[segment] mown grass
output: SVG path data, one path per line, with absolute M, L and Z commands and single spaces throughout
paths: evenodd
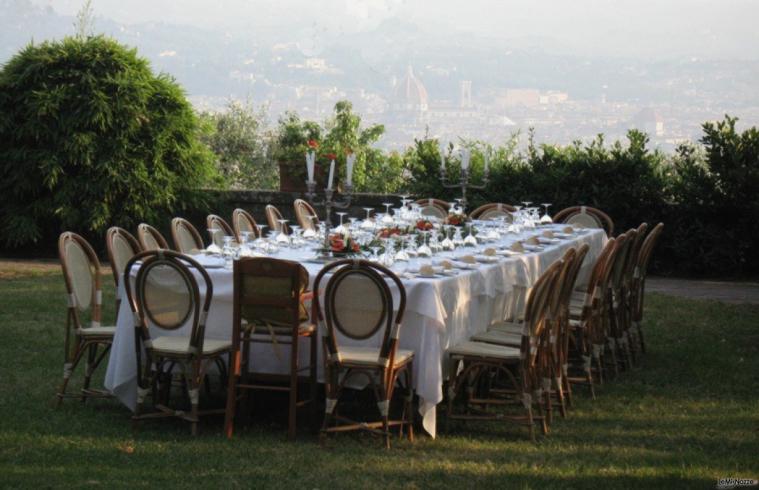
M 304 426 L 296 443 L 286 442 L 283 418 L 276 416 L 254 417 L 230 442 L 221 435 L 221 418 L 206 419 L 197 438 L 191 438 L 186 424 L 169 422 L 146 423 L 133 433 L 127 410 L 114 400 L 94 400 L 84 405 L 71 399 L 60 409 L 53 409 L 53 394 L 62 372 L 62 346 L 65 309 L 63 282 L 56 267 L 32 267 L 1 263 L 0 276 L 0 487 L 193 487 L 354 488 L 359 487 L 446 488 L 713 488 L 720 477 L 759 478 L 759 306 L 735 306 L 649 295 L 646 317 L 649 351 L 640 367 L 599 389 L 598 398 L 592 402 L 580 389 L 568 419 L 554 421 L 550 435 L 531 444 L 524 429 L 498 424 L 453 424 L 453 430 L 435 440 L 422 436 L 414 444 L 395 440 L 393 450 L 385 451 L 379 439 L 364 435 L 343 435 L 332 438 L 324 449 Z M 106 319 L 113 319 L 111 276 L 103 276 L 106 292 Z M 283 413 L 284 405 L 273 399 L 270 410 Z

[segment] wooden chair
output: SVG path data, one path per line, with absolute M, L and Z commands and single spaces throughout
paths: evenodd
M 545 320 L 551 290 L 555 287 L 556 279 L 564 263 L 559 260 L 550 265 L 538 279 L 530 291 L 525 310 L 525 318 L 520 346 L 515 347 L 471 340 L 453 346 L 448 352 L 451 362 L 450 367 L 446 424 L 447 430 L 450 420 L 502 420 L 528 425 L 531 439 L 535 440 L 534 427 L 536 420 L 541 423 L 543 435 L 548 433 L 547 418 L 543 415 L 541 401 L 543 397 L 541 342 L 546 324 Z M 490 410 L 491 406 L 500 407 L 520 402 L 524 409 L 524 415 L 512 415 Z M 465 412 L 456 414 L 454 410 L 455 399 L 466 387 Z M 491 379 L 500 379 L 505 387 L 492 388 Z M 539 414 L 535 416 L 533 409 L 537 405 Z
M 515 212 L 516 210 L 513 206 L 501 203 L 489 203 L 481 206 L 472 211 L 469 215 L 471 219 L 480 220 L 491 220 L 505 218 L 507 222 L 512 222 L 513 218 L 511 213 Z
M 564 209 L 555 214 L 553 218 L 553 223 L 564 223 L 572 225 L 576 225 L 588 228 L 601 228 L 605 230 L 607 236 L 610 237 L 614 234 L 614 224 L 610 217 L 605 213 L 597 208 L 586 206 L 574 206 Z
M 167 241 L 159 231 L 153 227 L 145 223 L 138 225 L 138 238 L 143 251 L 165 249 L 166 250 L 170 249 Z
M 138 253 L 142 251 L 142 247 L 135 237 L 126 230 L 119 227 L 112 227 L 107 230 L 106 237 L 106 244 L 108 256 L 114 280 L 116 295 L 116 314 L 118 315 L 120 305 L 119 288 L 120 278 L 129 259 Z
M 220 247 L 222 247 L 224 242 L 223 239 L 224 236 L 233 236 L 239 244 L 239 240 L 235 232 L 233 229 L 224 219 L 217 215 L 212 214 L 207 216 L 207 227 L 211 242 Z M 219 230 L 217 231 L 209 231 L 211 230 Z
M 645 353 L 645 344 L 641 325 L 643 316 L 643 310 L 645 287 L 645 282 L 647 275 L 647 270 L 652 254 L 653 250 L 657 243 L 664 227 L 663 223 L 658 223 L 646 237 L 641 245 L 634 269 L 632 287 L 632 322 L 634 329 L 636 340 L 641 350 L 641 353 Z
M 417 199 L 416 203 L 420 206 L 421 215 L 433 217 L 443 220 L 447 218 L 450 207 L 450 204 L 442 200 L 434 198 Z
M 233 211 L 232 218 L 232 223 L 238 242 L 242 243 L 242 236 L 244 232 L 249 232 L 258 238 L 261 236 L 260 230 L 255 220 L 252 215 L 243 209 L 238 208 Z
M 607 242 L 595 262 L 587 284 L 583 290 L 575 289 L 570 296 L 569 321 L 569 348 L 568 358 L 575 370 L 580 372 L 580 376 L 568 376 L 569 383 L 582 384 L 588 385 L 592 398 L 595 398 L 595 384 L 597 379 L 599 383 L 603 383 L 603 365 L 601 357 L 604 340 L 600 341 L 600 345 L 594 348 L 594 339 L 604 336 L 597 331 L 601 328 L 602 317 L 601 308 L 604 297 L 605 286 L 602 282 L 604 277 L 608 277 L 607 269 L 610 255 L 616 246 L 615 239 L 611 238 Z M 596 364 L 597 378 L 593 376 L 593 360 Z
M 398 426 L 401 436 L 407 427 L 409 440 L 413 440 L 413 351 L 398 349 L 398 342 L 406 301 L 405 287 L 394 273 L 381 265 L 364 260 L 344 259 L 329 264 L 320 271 L 314 283 L 314 291 L 319 291 L 326 274 L 332 274 L 324 288 L 323 307 L 318 295 L 314 296 L 312 317 L 321 321 L 325 356 L 326 408 L 321 434 L 322 443 L 328 433 L 360 429 L 384 435 L 386 447 L 390 447 L 390 427 Z M 367 379 L 374 389 L 381 421 L 356 422 L 338 413 L 337 406 L 343 388 L 347 382 L 358 375 Z M 390 419 L 390 406 L 396 383 L 401 374 L 405 378 L 406 396 L 400 419 Z M 356 344 L 361 341 L 370 339 L 376 335 L 382 336 L 380 348 Z M 396 308 L 389 283 L 397 288 L 399 300 Z M 338 341 L 338 335 L 350 340 L 350 344 Z
M 224 356 L 231 353 L 232 343 L 227 340 L 208 339 L 205 334 L 207 315 L 213 295 L 213 284 L 206 270 L 191 257 L 170 250 L 143 251 L 131 258 L 125 268 L 125 277 L 131 277 L 131 272 L 137 263 L 141 263 L 134 282 L 126 281 L 125 285 L 135 324 L 138 394 L 136 408 L 132 418 L 134 423 L 146 419 L 174 417 L 190 422 L 192 434 L 196 436 L 199 417 L 203 415 L 225 413 L 224 409 L 199 410 L 200 387 L 210 364 L 214 362 L 224 372 Z M 175 366 L 180 366 L 190 403 L 190 411 L 169 407 L 172 372 Z M 145 397 L 152 392 L 155 411 L 143 412 Z M 189 323 L 190 335 L 176 335 L 172 333 Z M 200 276 L 205 294 L 201 302 L 200 290 L 195 274 Z M 151 329 L 166 335 L 151 336 Z
M 315 231 L 318 229 L 319 219 L 315 210 L 307 201 L 300 199 L 296 199 L 294 202 L 294 208 L 296 219 L 302 230 L 311 230 Z
M 621 338 L 619 314 L 621 309 L 621 282 L 626 259 L 633 236 L 628 232 L 617 237 L 615 251 L 610 257 L 612 261 L 609 265 L 609 276 L 606 281 L 605 302 L 605 319 L 604 329 L 606 336 L 607 351 L 610 355 L 611 367 L 615 376 L 619 374 L 620 365 L 627 362 L 622 351 L 624 347 L 621 343 Z
M 278 209 L 274 206 L 270 204 L 266 206 L 265 213 L 268 225 L 270 230 L 277 232 L 283 231 L 285 234 L 289 234 L 289 228 L 286 223 L 283 224 L 278 221 L 283 218 L 282 215 Z
M 244 258 L 234 263 L 234 296 L 232 350 L 225 422 L 225 432 L 231 439 L 234 429 L 234 420 L 241 391 L 247 396 L 251 390 L 268 390 L 288 392 L 288 437 L 293 441 L 296 436 L 296 409 L 310 403 L 315 413 L 317 390 L 317 331 L 315 325 L 310 321 L 303 301 L 307 294 L 309 276 L 305 268 L 297 262 L 268 258 Z M 289 345 L 289 372 L 286 386 L 258 383 L 250 353 L 251 343 L 270 343 L 278 354 L 280 345 Z M 308 366 L 302 368 L 298 366 L 299 354 L 299 341 L 304 338 L 308 339 L 310 359 Z M 302 371 L 306 370 L 310 387 L 309 398 L 300 400 L 298 394 L 298 382 Z
M 107 392 L 90 388 L 92 374 L 110 350 L 116 327 L 101 325 L 101 309 L 102 295 L 100 279 L 100 264 L 94 251 L 84 238 L 72 232 L 66 232 L 60 235 L 58 246 L 60 259 L 67 293 L 68 306 L 65 336 L 63 381 L 57 393 L 57 403 L 59 407 L 64 397 L 80 397 L 83 402 L 89 397 L 106 397 L 110 396 Z M 68 382 L 83 356 L 86 360 L 83 387 L 79 395 L 70 395 L 66 393 Z M 90 319 L 88 326 L 82 317 L 88 314 Z M 100 347 L 102 351 L 98 354 Z
M 201 237 L 196 228 L 188 221 L 182 218 L 177 217 L 171 220 L 171 231 L 176 250 L 184 254 L 189 254 L 201 250 L 205 248 Z

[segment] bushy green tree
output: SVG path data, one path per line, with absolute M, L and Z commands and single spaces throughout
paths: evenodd
M 99 233 L 115 223 L 129 228 L 141 220 L 156 220 L 164 211 L 192 202 L 191 193 L 215 177 L 211 153 L 198 139 L 198 121 L 182 90 L 168 75 L 154 75 L 147 61 L 114 40 L 99 36 L 30 44 L 8 62 L 0 72 L 0 229 L 5 245 L 16 246 L 32 243 L 61 229 L 70 229 L 85 233 Z
M 268 155 L 271 137 L 270 133 L 266 128 L 266 113 L 264 109 L 256 109 L 251 104 L 231 101 L 224 112 L 216 113 L 202 113 L 201 117 L 209 129 L 202 139 L 215 154 L 217 167 L 229 186 L 239 189 L 275 189 L 278 184 L 278 175 L 275 161 Z

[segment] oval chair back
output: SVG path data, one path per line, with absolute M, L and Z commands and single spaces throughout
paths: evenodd
M 326 328 L 324 341 L 329 358 L 340 363 L 340 349 L 338 343 L 338 333 L 351 340 L 366 340 L 381 332 L 382 338 L 378 361 L 387 365 L 393 365 L 403 315 L 405 310 L 406 300 L 405 288 L 400 280 L 393 272 L 381 265 L 361 259 L 344 259 L 329 264 L 320 271 L 315 280 L 313 290 L 318 291 L 322 280 L 327 272 L 334 272 L 325 285 L 323 305 L 316 294 L 312 303 L 313 310 L 312 318 L 322 320 Z M 388 282 L 395 285 L 398 291 L 399 300 L 396 308 Z
M 311 230 L 316 231 L 319 223 L 319 219 L 313 207 L 307 201 L 300 199 L 296 199 L 294 202 L 294 208 L 296 219 L 302 230 Z
M 238 242 L 242 243 L 242 235 L 244 232 L 248 232 L 252 233 L 254 237 L 260 237 L 260 230 L 255 220 L 252 215 L 243 209 L 238 208 L 233 211 L 232 218 L 232 223 Z
M 267 221 L 270 231 L 274 231 L 278 232 L 282 231 L 286 234 L 289 234 L 289 229 L 286 223 L 280 223 L 283 217 L 280 211 L 274 206 L 270 204 L 266 206 L 265 211 Z
M 495 220 L 505 218 L 507 222 L 512 222 L 513 218 L 512 213 L 515 213 L 515 208 L 510 205 L 502 203 L 488 203 L 477 208 L 470 213 L 470 218 L 480 220 Z
M 137 229 L 139 242 L 143 250 L 157 250 L 162 249 L 166 250 L 170 249 L 167 241 L 159 231 L 150 225 L 141 222 Z
M 433 217 L 443 220 L 447 218 L 450 207 L 449 203 L 439 199 L 433 198 L 418 199 L 416 202 L 420 207 L 421 215 Z
M 120 282 L 120 278 L 129 259 L 138 253 L 142 251 L 142 247 L 135 237 L 126 230 L 119 227 L 110 227 L 106 234 L 106 243 L 108 256 L 111 267 L 115 285 L 117 290 Z
M 233 236 L 239 244 L 239 239 L 232 228 L 224 219 L 217 215 L 212 214 L 207 216 L 206 223 L 211 242 L 219 247 L 222 247 L 224 242 L 224 236 Z
M 79 235 L 72 232 L 65 232 L 59 236 L 59 255 L 68 297 L 68 303 L 69 319 L 77 334 L 88 327 L 100 327 L 102 295 L 101 287 L 100 264 L 96 254 L 87 241 Z M 80 316 L 89 312 L 90 324 L 86 327 Z
M 574 206 L 564 209 L 555 214 L 552 220 L 556 223 L 564 223 L 589 228 L 601 228 L 605 230 L 607 236 L 610 237 L 614 234 L 614 224 L 610 217 L 602 211 L 596 208 L 588 206 Z
M 205 248 L 201 237 L 196 228 L 188 221 L 182 218 L 177 217 L 171 220 L 171 231 L 176 250 L 184 254 L 188 254 Z

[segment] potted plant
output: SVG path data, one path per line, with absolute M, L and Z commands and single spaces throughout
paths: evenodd
M 289 192 L 304 192 L 306 188 L 306 154 L 310 151 L 317 151 L 321 135 L 321 128 L 317 123 L 310 121 L 303 121 L 296 113 L 287 112 L 279 120 L 276 136 L 274 140 L 273 155 L 279 166 L 280 180 L 280 191 Z M 317 183 L 317 188 L 324 187 L 325 183 L 325 177 L 318 157 L 315 166 L 314 177 Z

